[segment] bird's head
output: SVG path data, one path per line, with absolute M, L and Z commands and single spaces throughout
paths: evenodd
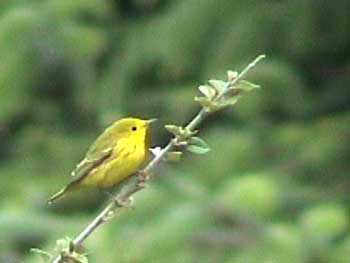
M 147 132 L 148 134 L 149 125 L 155 121 L 157 120 L 155 119 L 146 120 L 135 118 L 123 118 L 115 123 L 113 126 L 114 133 L 120 138 L 128 138 L 132 139 L 136 141 L 144 141 L 146 140 Z

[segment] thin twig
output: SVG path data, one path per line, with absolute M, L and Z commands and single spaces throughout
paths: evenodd
M 154 169 L 156 168 L 166 155 L 169 152 L 173 149 L 177 142 L 178 138 L 174 137 L 170 141 L 148 164 L 146 167 L 134 176 L 131 176 L 126 184 L 136 176 L 138 180 L 125 191 L 120 193 L 115 196 L 114 200 L 105 207 L 95 218 L 95 219 L 78 234 L 73 241 L 74 247 L 81 245 L 97 228 L 114 216 L 117 209 L 122 208 L 132 195 L 143 189 L 145 187 L 145 183 L 149 180 Z M 238 83 L 261 59 L 265 58 L 265 55 L 260 55 L 243 70 L 237 77 L 230 81 L 222 92 L 218 94 L 215 100 L 218 101 L 224 96 L 229 89 Z M 203 107 L 190 122 L 184 127 L 189 131 L 194 131 L 195 129 L 210 113 L 206 110 Z M 61 263 L 65 262 L 65 258 L 60 255 L 51 262 L 54 263 Z

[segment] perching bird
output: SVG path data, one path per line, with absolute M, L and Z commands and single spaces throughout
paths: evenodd
M 72 173 L 75 178 L 65 187 L 51 197 L 48 201 L 49 204 L 71 191 L 86 186 L 104 188 L 115 186 L 123 180 L 136 172 L 145 159 L 148 146 L 148 136 L 149 124 L 157 119 L 145 120 L 134 118 L 124 118 L 114 123 L 103 132 L 90 147 L 84 159 L 80 162 Z

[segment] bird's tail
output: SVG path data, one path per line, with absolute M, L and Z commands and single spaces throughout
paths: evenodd
M 56 201 L 58 199 L 65 195 L 66 193 L 76 189 L 79 188 L 79 180 L 76 180 L 69 183 L 69 184 L 53 195 L 48 199 L 48 203 L 49 205 Z
M 49 205 L 53 203 L 55 201 L 60 198 L 64 195 L 65 195 L 66 192 L 68 187 L 65 187 L 63 188 L 59 191 L 53 195 L 48 199 L 48 203 Z

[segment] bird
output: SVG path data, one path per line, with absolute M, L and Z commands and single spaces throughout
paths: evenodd
M 58 199 L 62 197 L 67 193 L 85 187 L 110 188 L 118 185 L 125 179 L 138 171 L 139 168 L 144 161 L 146 157 L 148 146 L 148 136 L 150 124 L 158 119 L 143 120 L 138 118 L 128 117 L 119 120 L 115 122 L 103 131 L 102 133 L 89 148 L 84 158 L 70 174 L 75 178 L 59 191 L 53 195 L 48 199 L 48 203 L 51 204 Z

